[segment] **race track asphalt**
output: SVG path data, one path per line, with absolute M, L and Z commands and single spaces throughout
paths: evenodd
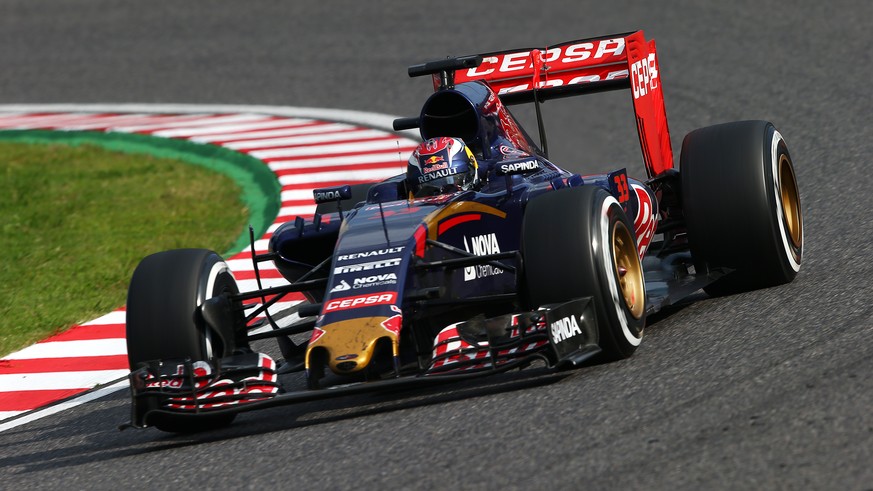
M 188 437 L 114 429 L 129 416 L 124 392 L 0 433 L 0 465 L 3 487 L 92 489 L 189 487 L 232 488 L 279 484 L 314 489 L 385 488 L 460 489 L 869 489 L 873 480 L 873 281 L 873 245 L 870 107 L 873 3 L 866 1 L 680 1 L 668 2 L 447 1 L 422 4 L 397 1 L 280 2 L 59 0 L 52 2 L 7 0 L 0 4 L 0 103 L 174 102 L 327 107 L 414 116 L 430 88 L 426 80 L 406 78 L 407 65 L 447 56 L 532 46 L 641 28 L 657 42 L 673 147 L 678 155 L 683 135 L 695 128 L 736 119 L 772 120 L 788 141 L 801 189 L 806 238 L 803 270 L 792 285 L 715 299 L 704 296 L 650 325 L 641 349 L 630 359 L 555 376 L 512 375 L 442 391 L 314 403 L 242 415 L 230 429 Z M 553 160 L 580 173 L 627 166 L 632 176 L 642 172 L 628 94 L 608 94 L 546 103 L 544 108 Z

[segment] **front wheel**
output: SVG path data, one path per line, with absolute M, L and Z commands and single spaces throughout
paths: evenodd
M 633 235 L 633 229 L 617 199 L 595 185 L 557 190 L 538 196 L 527 205 L 523 226 L 522 248 L 524 264 L 525 293 L 532 308 L 553 303 L 560 303 L 582 297 L 593 297 L 598 324 L 599 344 L 603 352 L 600 358 L 605 361 L 626 358 L 634 352 L 642 340 L 645 321 L 646 298 L 643 271 Z
M 791 157 L 784 139 L 772 124 L 764 121 L 740 121 L 699 129 L 687 135 L 683 143 L 680 162 L 683 206 L 689 244 L 698 271 L 722 268 L 731 272 L 704 289 L 711 295 L 722 295 L 791 282 L 801 268 L 804 237 L 799 190 Z
M 235 347 L 234 339 L 224 339 L 206 326 L 197 309 L 205 300 L 223 294 L 237 294 L 238 290 L 235 280 L 227 265 L 218 254 L 208 250 L 194 249 L 182 249 L 162 252 L 145 257 L 136 268 L 128 290 L 126 332 L 129 364 L 132 371 L 138 368 L 144 363 L 154 360 L 210 360 L 231 355 Z M 205 430 L 227 425 L 234 419 L 234 415 L 217 415 L 186 419 L 164 416 L 148 422 L 162 430 L 172 432 L 187 432 Z M 240 310 L 235 325 L 243 325 L 242 314 Z

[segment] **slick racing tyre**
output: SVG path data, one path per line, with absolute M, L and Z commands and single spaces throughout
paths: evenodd
M 237 285 L 227 265 L 218 254 L 208 250 L 182 249 L 156 253 L 143 259 L 134 272 L 128 292 L 126 329 L 128 357 L 131 370 L 138 368 L 141 363 L 153 360 L 165 360 L 189 358 L 193 361 L 214 359 L 232 354 L 235 347 L 232 339 L 225 342 L 215 333 L 205 327 L 197 309 L 205 300 L 224 293 L 238 293 Z M 187 419 L 164 417 L 149 422 L 163 431 L 178 432 L 200 431 L 230 424 L 236 415 L 215 415 Z
M 600 345 L 602 353 L 598 359 L 604 361 L 626 358 L 636 350 L 642 339 L 645 322 L 645 310 L 646 298 L 643 272 L 633 235 L 633 229 L 617 199 L 595 185 L 575 188 L 566 188 L 538 196 L 527 205 L 522 230 L 522 250 L 524 266 L 525 293 L 532 308 L 582 297 L 593 297 L 595 305 Z
M 801 268 L 804 236 L 799 190 L 791 157 L 784 139 L 771 123 L 763 121 L 740 121 L 700 129 L 687 134 L 682 145 L 680 164 L 683 206 L 690 249 L 698 271 L 721 269 L 732 272 L 703 289 L 710 295 L 718 296 L 791 282 Z

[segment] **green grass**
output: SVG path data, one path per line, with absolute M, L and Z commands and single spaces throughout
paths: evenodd
M 130 277 L 139 260 L 150 253 L 173 248 L 193 247 L 225 252 L 240 234 L 248 219 L 248 211 L 241 200 L 239 187 L 228 177 L 181 161 L 112 152 L 92 145 L 72 146 L 0 142 L 0 325 L 0 357 L 69 327 L 95 318 L 124 305 Z

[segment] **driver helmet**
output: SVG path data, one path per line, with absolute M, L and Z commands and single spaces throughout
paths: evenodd
M 411 192 L 417 197 L 431 196 L 441 194 L 452 193 L 475 188 L 479 185 L 478 170 L 478 164 L 474 155 L 460 138 L 440 137 L 427 140 L 417 147 L 408 161 L 407 172 L 407 179 Z

